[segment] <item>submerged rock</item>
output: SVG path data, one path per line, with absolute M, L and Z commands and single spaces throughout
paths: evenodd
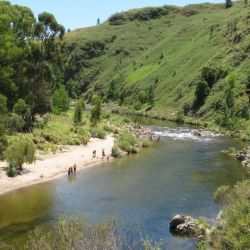
M 170 225 L 170 231 L 173 233 L 180 234 L 178 235 L 193 236 L 199 236 L 205 234 L 205 230 L 204 230 L 203 226 L 200 225 L 198 221 L 190 216 L 186 215 L 177 215 L 171 220 Z
M 247 147 L 239 152 L 239 153 L 236 154 L 236 159 L 240 161 L 241 161 L 241 162 L 244 167 L 249 167 L 250 169 L 250 146 Z
M 195 136 L 200 137 L 216 137 L 221 136 L 221 134 L 212 132 L 208 130 L 199 129 L 194 131 L 191 133 Z

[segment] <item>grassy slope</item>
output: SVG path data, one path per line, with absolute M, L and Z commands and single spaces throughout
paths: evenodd
M 114 41 L 107 44 L 104 55 L 91 59 L 92 68 L 99 69 L 88 89 L 91 93 L 96 85 L 104 92 L 108 92 L 108 87 L 112 79 L 116 80 L 119 89 L 123 89 L 126 93 L 125 104 L 134 104 L 140 92 L 147 90 L 150 86 L 155 85 L 155 96 L 153 112 L 158 112 L 164 115 L 168 115 L 174 111 L 180 110 L 184 103 L 193 103 L 196 84 L 195 79 L 199 76 L 202 66 L 209 64 L 222 66 L 228 69 L 230 73 L 236 72 L 237 77 L 234 92 L 236 103 L 240 100 L 240 96 L 244 96 L 246 87 L 245 79 L 250 63 L 247 46 L 250 42 L 250 33 L 247 29 L 247 16 L 250 8 L 240 3 L 235 3 L 233 7 L 225 10 L 224 5 L 214 5 L 208 4 L 187 6 L 191 9 L 197 10 L 198 14 L 187 17 L 179 13 L 171 13 L 158 19 L 140 22 L 133 21 L 117 26 L 111 25 L 107 22 L 99 26 L 76 30 L 65 35 L 67 43 L 76 42 L 79 48 L 87 41 L 95 40 L 102 41 L 116 37 Z M 211 119 L 216 113 L 212 105 L 222 99 L 225 89 L 225 79 L 216 83 L 200 112 L 200 116 L 206 119 Z M 229 42 L 238 33 L 242 33 L 243 37 L 239 43 Z M 233 20 L 237 20 L 237 31 L 229 32 Z M 249 122 L 244 122 L 244 129 L 249 130 Z M 241 55 L 247 56 L 242 61 Z M 123 52 L 116 53 L 117 49 Z M 211 27 L 214 28 L 211 34 Z

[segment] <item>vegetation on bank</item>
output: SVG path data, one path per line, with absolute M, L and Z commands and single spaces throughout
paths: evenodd
M 87 218 L 75 218 L 68 220 L 61 220 L 55 229 L 49 232 L 45 232 L 44 230 L 38 228 L 31 232 L 27 243 L 25 249 L 34 250 L 62 250 L 73 249 L 78 250 L 82 249 L 91 250 L 95 249 L 108 250 L 112 249 L 114 250 L 131 249 L 154 250 L 160 250 L 160 244 L 153 243 L 139 231 L 128 229 L 126 229 L 115 221 L 111 219 L 107 219 L 103 222 L 90 223 Z
M 250 243 L 249 231 L 250 225 L 250 180 L 246 180 L 240 183 L 239 183 L 233 187 L 225 186 L 219 188 L 215 193 L 215 197 L 216 201 L 223 205 L 223 212 L 220 218 L 219 217 L 218 225 L 212 228 L 210 232 L 205 241 L 198 243 L 199 249 L 214 249 L 218 250 L 229 249 L 249 249 Z

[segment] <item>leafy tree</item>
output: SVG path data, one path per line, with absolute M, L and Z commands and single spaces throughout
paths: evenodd
M 20 99 L 19 99 L 15 105 L 13 107 L 13 111 L 14 113 L 19 115 L 23 120 L 25 123 L 25 125 L 24 125 L 26 129 L 30 128 L 31 126 L 32 121 L 31 116 L 31 112 L 29 107 L 24 100 Z
M 97 98 L 94 98 L 94 107 L 91 112 L 91 121 L 93 125 L 95 125 L 100 121 L 101 117 L 101 99 L 99 97 L 95 97 Z
M 225 0 L 225 7 L 228 8 L 232 7 L 233 5 L 233 4 L 232 0 Z
M 0 114 L 6 114 L 8 110 L 7 105 L 7 97 L 6 97 L 0 93 Z
M 74 115 L 74 124 L 77 125 L 81 123 L 82 121 L 82 114 L 83 106 L 81 101 L 79 99 L 76 104 Z
M 195 93 L 195 100 L 193 104 L 193 108 L 194 110 L 198 110 L 203 104 L 204 106 L 205 100 L 209 94 L 209 90 L 210 92 L 207 82 L 204 80 L 200 80 L 197 85 Z
M 53 97 L 53 112 L 58 113 L 64 112 L 68 110 L 69 109 L 70 99 L 67 92 L 66 88 L 62 85 L 54 92 Z
M 8 146 L 5 152 L 5 157 L 8 162 L 14 164 L 16 164 L 17 168 L 21 171 L 23 169 L 22 167 L 24 163 L 30 163 L 34 162 L 35 158 L 35 148 L 33 142 L 29 139 L 22 137 L 20 137 Z
M 0 93 L 8 97 L 7 104 L 9 110 L 12 110 L 14 104 L 20 99 L 26 100 L 30 109 L 32 120 L 37 113 L 42 114 L 50 110 L 51 106 L 51 97 L 58 84 L 62 78 L 62 72 L 65 61 L 65 54 L 63 51 L 63 45 L 57 37 L 62 38 L 65 31 L 63 27 L 57 23 L 53 15 L 45 12 L 40 14 L 37 22 L 30 8 L 10 4 L 12 3 L 5 1 L 0 1 L 0 11 L 1 9 L 0 21 Z

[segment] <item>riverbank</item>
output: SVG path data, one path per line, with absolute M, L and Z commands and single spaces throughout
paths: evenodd
M 1 168 L 0 175 L 0 195 L 24 187 L 29 186 L 40 183 L 49 181 L 60 177 L 67 174 L 67 171 L 70 166 L 77 165 L 77 171 L 85 168 L 90 167 L 103 162 L 107 161 L 107 159 L 102 159 L 101 157 L 103 148 L 105 151 L 106 155 L 111 155 L 111 151 L 114 144 L 114 138 L 111 136 L 109 136 L 104 139 L 91 138 L 87 145 L 77 146 L 70 146 L 66 152 L 62 152 L 51 155 L 46 155 L 32 164 L 25 164 L 24 167 L 27 173 L 16 177 L 12 178 L 7 177 L 5 172 Z M 92 154 L 95 149 L 98 155 L 95 159 L 92 158 Z M 6 162 L 0 162 L 0 168 L 6 167 Z

